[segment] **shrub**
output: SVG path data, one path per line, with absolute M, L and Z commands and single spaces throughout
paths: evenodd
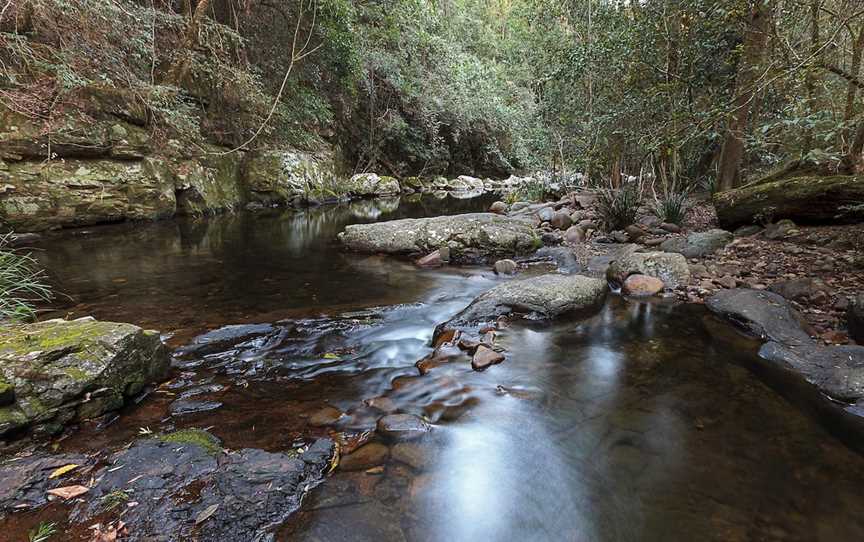
M 618 189 L 600 189 L 596 205 L 602 223 L 606 231 L 620 230 L 634 223 L 639 208 L 641 204 L 641 192 L 638 186 L 628 186 Z
M 661 221 L 678 225 L 682 224 L 690 207 L 687 192 L 674 192 L 668 194 L 661 199 L 655 198 L 652 211 Z
M 52 297 L 51 289 L 45 284 L 46 277 L 44 272 L 30 255 L 14 250 L 11 246 L 12 235 L 8 234 L 0 237 L 0 320 L 27 321 L 35 318 L 36 312 L 34 305 L 40 301 L 49 301 Z

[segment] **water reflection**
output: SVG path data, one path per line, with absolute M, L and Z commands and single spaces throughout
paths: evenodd
M 55 314 L 85 315 L 127 321 L 169 332 L 185 328 L 184 337 L 217 325 L 261 321 L 272 321 L 300 314 L 309 315 L 396 303 L 420 296 L 428 287 L 410 264 L 387 258 L 361 258 L 345 254 L 334 238 L 349 223 L 484 210 L 495 196 L 488 195 L 474 200 L 438 200 L 431 198 L 364 200 L 343 205 L 297 210 L 274 210 L 255 213 L 228 214 L 204 219 L 182 219 L 146 224 L 130 224 L 61 232 L 46 240 L 37 255 L 50 272 L 63 304 Z

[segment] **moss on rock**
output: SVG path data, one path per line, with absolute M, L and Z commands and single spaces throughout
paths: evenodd
M 167 351 L 158 336 L 130 324 L 102 322 L 87 318 L 72 321 L 52 320 L 31 324 L 0 326 L 0 379 L 14 389 L 15 419 L 18 427 L 22 414 L 25 420 L 24 425 L 51 420 L 63 413 L 64 420 L 91 418 L 121 407 L 125 397 L 147 383 L 157 381 L 167 374 L 169 363 Z M 0 428 L 0 435 L 7 431 Z
M 222 453 L 221 441 L 216 437 L 210 433 L 204 430 L 196 428 L 189 428 L 180 430 L 167 434 L 156 437 L 161 441 L 178 444 L 185 444 L 198 446 L 202 448 L 211 455 L 216 456 Z

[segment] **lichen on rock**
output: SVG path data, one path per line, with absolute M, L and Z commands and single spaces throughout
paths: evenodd
M 0 436 L 17 429 L 49 423 L 52 431 L 75 419 L 88 419 L 122 407 L 128 397 L 138 393 L 146 385 L 166 376 L 169 365 L 168 353 L 157 333 L 149 332 L 130 324 L 95 321 L 92 317 L 74 320 L 52 320 L 31 324 L 17 324 L 0 327 L 0 380 L 14 388 L 14 402 L 0 408 Z

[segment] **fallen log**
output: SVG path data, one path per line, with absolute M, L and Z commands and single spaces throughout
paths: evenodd
M 749 185 L 717 193 L 712 197 L 721 227 L 728 229 L 761 221 L 770 221 L 787 218 L 801 223 L 822 223 L 832 221 L 846 221 L 861 220 L 864 203 L 864 176 L 805 176 Z

